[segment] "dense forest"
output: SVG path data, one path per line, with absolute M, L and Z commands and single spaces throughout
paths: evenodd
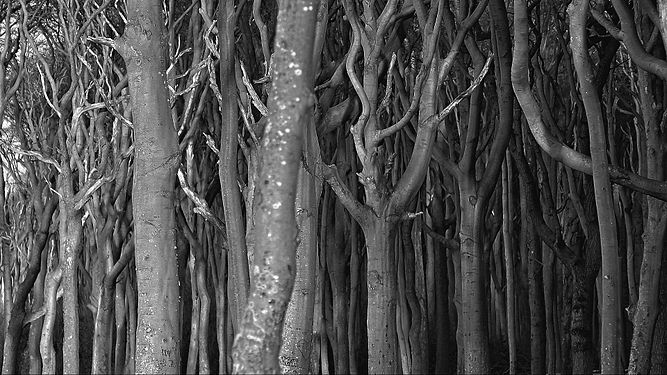
M 0 146 L 1 374 L 28 373 L 337 373 L 486 373 L 667 374 L 667 180 L 667 0 L 0 0 Z

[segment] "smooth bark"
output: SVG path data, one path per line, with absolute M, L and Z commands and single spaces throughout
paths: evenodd
M 228 263 L 229 271 L 228 294 L 230 311 L 232 315 L 232 324 L 237 330 L 247 301 L 249 282 L 247 250 L 245 241 L 241 197 L 237 180 L 238 174 L 237 168 L 238 158 L 238 110 L 237 106 L 235 44 L 234 31 L 236 26 L 237 14 L 235 10 L 234 1 L 230 0 L 219 5 L 218 17 L 220 64 L 220 83 L 222 100 L 220 104 L 222 128 L 221 137 L 219 173 L 228 246 Z
M 180 369 L 180 308 L 176 254 L 174 199 L 174 183 L 179 154 L 176 134 L 170 113 L 169 96 L 166 79 L 166 32 L 160 3 L 131 0 L 127 2 L 127 23 L 123 37 L 119 41 L 119 49 L 127 67 L 134 131 L 135 162 L 132 194 L 133 204 L 135 255 L 138 294 L 137 317 L 136 371 L 140 373 L 178 373 Z

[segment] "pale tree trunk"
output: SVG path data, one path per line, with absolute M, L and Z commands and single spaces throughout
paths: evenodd
M 62 276 L 62 271 L 59 265 L 54 270 L 50 270 L 46 277 L 46 284 L 44 292 L 45 307 L 45 314 L 42 335 L 40 341 L 40 351 L 42 358 L 42 364 L 43 366 L 42 373 L 47 374 L 56 374 L 56 355 L 53 343 L 56 314 L 57 292 Z
M 315 276 L 318 266 L 316 262 L 318 238 L 317 233 L 317 224 L 319 193 L 321 186 L 304 168 L 300 168 L 298 174 L 298 183 L 295 206 L 297 223 L 299 230 L 299 239 L 296 251 L 296 272 L 293 292 L 287 308 L 283 330 L 283 343 L 280 353 L 281 372 L 286 374 L 293 373 L 308 373 L 310 368 L 310 358 L 312 342 L 315 287 Z M 306 133 L 314 130 L 310 123 Z M 306 140 L 306 150 L 312 141 Z
M 2 309 L 2 314 L 0 330 L 0 353 L 4 353 L 5 335 L 9 323 L 12 300 L 11 291 L 11 279 L 10 272 L 6 272 L 10 267 L 10 259 L 12 255 L 10 245 L 6 244 L 4 239 L 7 225 L 5 218 L 5 181 L 4 170 L 0 169 L 0 254 L 2 261 L 2 293 L 3 300 L 1 301 Z M 0 369 L 2 369 L 3 359 L 0 357 Z M 3 163 L 0 158 L 0 165 Z
M 27 348 L 30 362 L 29 373 L 34 374 L 38 374 L 42 372 L 42 360 L 39 347 L 43 323 L 43 318 L 40 317 L 36 320 L 31 322 Z M 33 300 L 33 312 L 36 306 L 43 306 L 44 302 L 44 293 L 45 279 L 47 271 L 47 254 L 43 252 L 42 257 L 40 272 L 32 290 Z
M 220 80 L 222 100 L 221 105 L 221 120 L 222 124 L 219 172 L 228 246 L 228 289 L 229 307 L 232 318 L 233 329 L 237 329 L 247 300 L 249 284 L 247 250 L 244 233 L 243 214 L 241 203 L 241 197 L 237 180 L 238 122 L 237 94 L 235 72 L 235 43 L 234 32 L 237 18 L 233 0 L 229 0 L 219 5 L 218 24 L 220 39 Z
M 315 22 L 319 2 L 310 0 L 289 1 L 281 0 L 279 4 L 274 53 L 272 59 L 272 83 L 268 104 L 269 111 L 261 152 L 262 163 L 258 183 L 255 236 L 256 250 L 250 296 L 233 347 L 234 373 L 276 373 L 280 372 L 279 359 L 283 321 L 294 283 L 297 231 L 295 215 L 295 203 L 299 165 L 305 131 L 312 117 L 313 98 L 311 80 Z
M 477 201 L 476 190 L 472 182 L 460 181 L 460 196 L 461 220 L 459 233 L 460 237 L 461 270 L 462 280 L 461 290 L 462 298 L 462 312 L 459 323 L 463 328 L 463 353 L 465 357 L 465 373 L 470 374 L 489 373 L 490 367 L 489 358 L 488 327 L 484 287 L 484 276 L 485 269 L 482 254 L 483 244 L 479 242 L 483 239 L 482 228 L 484 211 L 483 204 Z
M 315 292 L 315 277 L 318 267 L 317 261 L 318 239 L 318 220 L 319 200 L 322 189 L 322 182 L 314 177 L 302 162 L 298 175 L 297 189 L 295 205 L 297 223 L 299 236 L 296 254 L 296 273 L 292 295 L 286 312 L 283 330 L 283 343 L 280 354 L 281 373 L 307 373 L 310 369 L 313 335 L 313 323 Z M 317 29 L 314 42 L 312 67 L 318 67 L 322 48 L 323 39 L 328 17 L 328 1 L 321 1 L 318 10 L 319 14 L 317 24 Z M 312 164 L 314 155 L 320 155 L 319 142 L 317 136 L 314 117 L 305 128 L 303 149 L 307 166 Z M 313 84 L 315 71 L 311 71 L 309 86 Z
M 62 164 L 64 173 L 59 176 L 60 203 L 59 242 L 60 268 L 62 268 L 63 304 L 63 319 L 67 322 L 79 322 L 78 287 L 78 254 L 83 236 L 83 231 L 80 212 L 74 206 L 72 178 L 67 156 Z M 67 374 L 74 374 L 79 373 L 79 324 L 65 324 L 63 342 L 63 372 Z M 65 146 L 64 138 L 60 146 Z
M 128 22 L 119 46 L 127 67 L 134 128 L 135 157 L 134 161 L 133 204 L 135 255 L 138 299 L 137 314 L 136 371 L 140 373 L 178 373 L 180 369 L 180 308 L 176 254 L 174 199 L 175 173 L 179 157 L 179 152 L 176 135 L 171 116 L 166 78 L 167 59 L 166 32 L 162 15 L 161 3 L 135 0 L 129 0 L 127 4 Z
M 594 76 L 589 58 L 586 40 L 586 21 L 588 17 L 588 1 L 578 0 L 569 5 L 571 45 L 573 61 L 576 69 L 589 129 L 595 197 L 601 245 L 601 257 L 602 307 L 600 312 L 601 324 L 600 348 L 601 352 L 601 374 L 614 374 L 621 373 L 620 364 L 620 352 L 618 336 L 620 332 L 620 310 L 618 306 L 620 302 L 619 290 L 616 285 L 620 282 L 620 276 L 618 261 L 618 247 L 616 221 L 614 213 L 610 179 L 608 169 L 605 134 L 600 101 L 594 83 Z
M 659 300 L 660 286 L 660 273 L 666 271 L 661 268 L 665 242 L 665 234 L 667 223 L 667 202 L 648 196 L 646 200 L 647 213 L 643 237 L 644 245 L 638 292 L 638 299 L 635 313 L 632 319 L 634 326 L 628 371 L 632 374 L 648 374 L 651 368 L 651 355 L 654 337 L 654 330 L 660 309 Z M 647 177 L 659 180 L 664 179 L 664 148 L 660 145 L 663 134 L 656 120 L 655 105 L 655 97 L 651 91 L 652 87 L 649 74 L 642 70 L 638 70 L 638 79 L 640 87 L 649 87 L 640 91 L 640 103 L 645 126 Z
M 367 321 L 368 343 L 368 372 L 376 374 L 398 373 L 399 369 L 398 356 L 398 346 L 396 334 L 396 290 L 397 286 L 394 247 L 394 237 L 392 233 L 397 224 L 389 222 L 387 218 L 382 216 L 369 225 L 363 226 L 367 245 L 367 290 L 368 296 Z

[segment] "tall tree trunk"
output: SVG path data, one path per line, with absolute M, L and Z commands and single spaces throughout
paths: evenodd
M 312 74 L 312 54 L 318 1 L 306 0 L 291 1 L 281 0 L 279 4 L 274 53 L 272 60 L 273 81 L 269 96 L 269 113 L 262 148 L 262 159 L 257 200 L 255 233 L 256 251 L 250 295 L 233 349 L 234 373 L 276 373 L 280 371 L 279 356 L 283 323 L 294 282 L 297 230 L 295 215 L 295 203 L 299 165 L 305 131 L 312 118 L 313 105 L 311 80 Z
M 663 256 L 662 265 L 660 287 L 659 304 L 663 307 L 658 314 L 654 331 L 653 340 L 653 345 L 651 355 L 651 365 L 650 374 L 663 374 L 667 373 L 667 309 L 663 308 L 667 305 L 667 257 Z
M 160 3 L 135 0 L 128 0 L 127 5 L 128 22 L 119 46 L 127 67 L 134 128 L 135 157 L 134 161 L 133 204 L 135 255 L 138 299 L 137 312 L 138 316 L 136 358 L 136 371 L 140 373 L 180 373 L 180 308 L 176 254 L 174 199 L 175 170 L 178 164 L 179 152 L 176 135 L 171 116 L 166 78 L 167 58 L 166 33 Z
M 461 181 L 460 186 L 460 242 L 462 289 L 462 313 L 458 324 L 463 327 L 463 350 L 465 365 L 464 371 L 468 374 L 490 373 L 490 358 L 487 325 L 487 307 L 485 302 L 484 275 L 485 269 L 482 255 L 483 245 L 482 241 L 483 237 L 482 231 L 483 217 L 485 211 L 483 202 L 478 201 L 477 192 L 473 181 Z
M 368 373 L 395 373 L 399 371 L 397 338 L 396 333 L 396 290 L 397 286 L 394 248 L 393 247 L 395 237 L 393 231 L 396 225 L 382 216 L 370 224 L 363 227 L 367 245 L 367 321 L 368 343 Z
M 62 269 L 63 301 L 63 319 L 68 322 L 79 322 L 78 285 L 78 255 L 83 233 L 80 211 L 74 208 L 72 177 L 67 160 L 64 161 L 63 166 L 64 175 L 59 176 L 60 203 L 59 244 L 60 265 Z M 79 373 L 79 324 L 65 324 L 63 340 L 63 373 L 72 374 Z M 65 143 L 63 138 L 62 147 Z
M 653 197 L 647 196 L 646 201 L 647 214 L 644 226 L 643 239 L 644 243 L 643 256 L 640 271 L 640 277 L 636 310 L 632 319 L 634 326 L 628 371 L 631 374 L 646 374 L 650 372 L 651 354 L 651 349 L 653 345 L 654 329 L 659 312 L 660 274 L 664 272 L 661 268 L 663 263 L 667 220 L 667 202 L 661 201 Z M 645 129 L 646 151 L 647 177 L 659 180 L 664 179 L 664 147 L 659 144 L 664 135 L 660 128 L 654 108 L 656 100 L 651 89 L 650 75 L 641 69 L 638 73 L 638 80 L 640 87 L 649 87 L 649 90 L 640 89 L 640 100 Z
M 30 323 L 30 329 L 27 348 L 30 364 L 29 373 L 34 374 L 42 373 L 42 360 L 39 347 L 43 323 L 43 318 L 41 317 Z M 32 291 L 33 299 L 32 298 L 33 311 L 36 306 L 44 306 L 44 295 L 45 279 L 47 271 L 47 255 L 44 251 L 42 254 L 41 269 Z
M 60 284 L 62 273 L 61 267 L 57 266 L 54 270 L 50 270 L 46 277 L 45 296 L 44 298 L 45 302 L 45 313 L 42 336 L 40 342 L 40 351 L 42 358 L 43 369 L 41 373 L 48 374 L 56 374 L 56 355 L 53 342 L 56 316 L 57 290 Z
M 589 272 L 583 267 L 575 268 L 574 274 L 572 302 L 571 337 L 572 374 L 586 374 L 591 373 L 595 367 L 595 357 L 592 337 L 593 313 L 593 287 L 594 280 L 587 276 Z
M 1 301 L 2 309 L 2 314 L 0 330 L 0 353 L 4 353 L 5 336 L 9 322 L 12 300 L 11 276 L 9 272 L 4 271 L 10 269 L 10 259 L 12 255 L 11 247 L 5 241 L 5 234 L 7 230 L 6 215 L 5 207 L 6 203 L 5 198 L 5 192 L 6 188 L 4 171 L 0 173 L 0 254 L 2 261 L 2 292 L 3 300 Z M 3 358 L 0 358 L 0 371 L 3 367 Z M 5 357 L 1 355 L 0 357 Z
M 293 292 L 286 312 L 283 335 L 283 342 L 280 355 L 281 373 L 309 373 L 313 328 L 314 299 L 315 291 L 313 287 L 318 264 L 316 262 L 318 238 L 317 233 L 317 219 L 319 192 L 316 192 L 317 182 L 311 175 L 300 167 L 299 172 L 295 206 L 299 231 L 299 239 L 296 254 L 296 273 Z
M 306 165 L 302 163 L 299 172 L 295 206 L 299 237 L 296 253 L 296 273 L 293 292 L 286 312 L 283 336 L 283 343 L 280 356 L 282 373 L 288 373 L 292 372 L 303 373 L 309 371 L 313 337 L 314 298 L 316 291 L 313 287 L 318 266 L 317 261 L 318 231 L 318 214 L 322 183 L 306 170 L 307 165 L 313 165 L 313 159 L 316 155 L 320 155 L 319 140 L 316 132 L 315 119 L 311 118 L 305 130 L 304 137 L 304 159 Z M 312 66 L 318 67 L 323 44 L 322 35 L 326 27 L 328 16 L 319 14 L 317 24 L 317 30 L 314 41 Z M 328 9 L 328 2 L 322 0 L 317 11 L 326 13 Z M 313 85 L 315 74 L 313 69 L 310 76 L 309 85 Z
M 509 356 L 509 370 L 510 374 L 516 374 L 517 364 L 516 344 L 515 311 L 515 277 L 512 232 L 513 227 L 512 222 L 513 218 L 512 205 L 512 192 L 511 185 L 512 183 L 511 160 L 507 152 L 506 157 L 502 169 L 502 184 L 503 234 L 504 255 L 506 274 L 506 301 L 507 337 Z
M 602 374 L 617 374 L 623 372 L 620 368 L 620 351 L 618 337 L 620 333 L 620 298 L 618 285 L 621 276 L 619 271 L 617 231 L 608 166 L 606 141 L 600 100 L 594 82 L 594 77 L 588 52 L 586 26 L 589 10 L 588 0 L 575 0 L 569 6 L 571 46 L 574 65 L 576 70 L 588 122 L 594 187 L 601 247 L 602 294 L 601 292 L 602 307 L 600 312 L 601 324 L 601 337 L 600 342 Z
M 248 263 L 243 221 L 243 213 L 241 205 L 241 197 L 237 180 L 238 174 L 237 168 L 238 158 L 238 118 L 237 95 L 235 71 L 236 67 L 235 58 L 235 41 L 234 34 L 237 17 L 233 0 L 229 0 L 219 5 L 218 16 L 218 23 L 220 51 L 220 80 L 222 99 L 220 104 L 222 128 L 221 137 L 219 172 L 228 246 L 228 270 L 229 305 L 233 327 L 237 330 L 246 304 L 249 286 Z

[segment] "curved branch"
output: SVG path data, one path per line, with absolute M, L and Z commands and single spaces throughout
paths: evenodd
M 528 29 L 526 5 L 526 0 L 517 0 L 515 4 L 514 25 L 515 30 L 514 57 L 512 65 L 512 82 L 515 94 L 525 116 L 531 132 L 539 145 L 549 156 L 568 167 L 589 175 L 592 175 L 592 165 L 590 156 L 581 153 L 565 145 L 550 133 L 542 118 L 540 107 L 531 90 L 528 75 L 529 64 L 528 43 Z M 648 179 L 633 172 L 609 164 L 609 172 L 612 182 L 652 196 L 667 202 L 667 182 Z

